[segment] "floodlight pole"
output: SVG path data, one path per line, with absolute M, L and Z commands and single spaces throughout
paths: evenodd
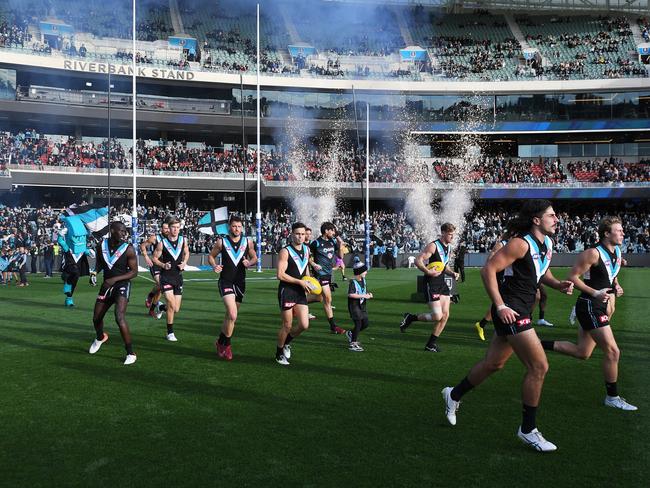
M 137 102 L 136 95 L 136 81 L 137 77 L 136 54 L 136 0 L 132 0 L 132 145 L 132 169 L 133 177 L 132 200 L 132 243 L 137 252 L 137 232 L 138 228 L 137 209 L 137 150 L 136 111 Z
M 369 189 L 370 191 L 369 182 L 370 146 L 369 131 L 370 124 L 369 119 L 369 101 L 365 104 L 367 108 L 366 113 L 366 197 L 365 220 L 365 260 L 366 266 L 369 266 L 370 258 L 370 206 Z
M 257 159 L 257 211 L 256 215 L 257 231 L 257 254 L 258 258 L 257 265 L 257 272 L 262 272 L 262 234 L 261 230 L 262 226 L 261 217 L 262 219 L 261 208 L 261 176 L 260 147 L 261 143 L 260 126 L 260 7 L 258 2 L 256 10 L 256 25 L 257 29 L 256 36 L 257 43 L 256 64 L 256 119 L 257 141 L 256 155 Z

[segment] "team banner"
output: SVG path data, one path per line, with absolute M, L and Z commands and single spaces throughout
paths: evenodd
M 108 211 L 108 207 L 98 207 L 90 205 L 72 205 L 63 211 L 67 218 L 68 222 L 73 226 L 83 225 L 93 236 L 99 239 L 107 236 L 109 230 Z
M 228 225 L 228 211 L 227 207 L 220 207 L 209 212 L 202 217 L 198 222 L 200 232 L 209 235 L 224 235 L 229 233 Z

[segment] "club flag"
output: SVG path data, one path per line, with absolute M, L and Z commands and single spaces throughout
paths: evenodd
M 0 272 L 5 271 L 9 265 L 9 261 L 6 259 L 2 257 L 0 257 Z
M 109 232 L 108 207 L 97 207 L 90 205 L 72 205 L 65 210 L 65 215 L 68 216 L 68 220 L 81 222 L 90 233 L 98 239 L 106 237 Z M 74 219 L 70 219 L 70 217 L 75 217 Z
M 220 207 L 209 212 L 202 217 L 198 222 L 200 232 L 209 235 L 224 235 L 229 232 L 228 223 L 228 211 L 227 207 Z

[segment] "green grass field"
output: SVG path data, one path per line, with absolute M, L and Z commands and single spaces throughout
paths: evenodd
M 320 304 L 310 306 L 318 318 L 294 344 L 291 367 L 283 368 L 273 361 L 279 318 L 275 283 L 270 272 L 249 275 L 248 291 L 233 339 L 234 362 L 217 361 L 213 346 L 224 310 L 211 274 L 187 274 L 183 307 L 174 324 L 179 343 L 164 341 L 165 322 L 146 318 L 143 300 L 151 284 L 142 276 L 135 280 L 128 316 L 138 360 L 134 366 L 123 366 L 124 348 L 111 314 L 105 328 L 111 338 L 94 357 L 86 352 L 94 336 L 91 319 L 96 291 L 83 279 L 75 295 L 76 308 L 64 309 L 60 279 L 32 278 L 30 288 L 0 287 L 2 322 L 0 334 L 0 486 L 362 486 L 647 486 L 650 469 L 647 440 L 650 428 L 649 270 L 625 269 L 619 278 L 627 294 L 619 301 L 613 325 L 622 353 L 619 383 L 622 395 L 639 407 L 639 412 L 624 412 L 606 408 L 599 350 L 587 363 L 552 353 L 538 420 L 540 430 L 560 448 L 556 453 L 541 454 L 528 450 L 515 436 L 520 420 L 520 384 L 524 369 L 514 356 L 504 370 L 465 397 L 455 428 L 446 423 L 440 392 L 443 386 L 456 384 L 483 354 L 487 343 L 479 341 L 472 326 L 489 305 L 476 270 L 468 270 L 468 282 L 460 286 L 461 304 L 452 306 L 451 319 L 439 343 L 443 351 L 437 355 L 422 351 L 431 327 L 417 322 L 403 335 L 397 328 L 403 311 L 424 311 L 426 305 L 409 301 L 417 274 L 414 270 L 371 271 L 367 281 L 376 298 L 369 305 L 370 327 L 361 337 L 366 353 L 349 353 L 345 337 L 330 335 Z M 550 290 L 547 319 L 556 324 L 555 329 L 537 328 L 541 338 L 574 339 L 576 331 L 566 321 L 573 299 Z M 341 326 L 349 325 L 344 287 L 335 294 L 336 315 Z M 556 276 L 565 276 L 566 270 L 555 270 Z

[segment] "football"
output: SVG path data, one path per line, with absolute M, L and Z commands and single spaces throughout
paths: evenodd
M 318 280 L 315 278 L 310 276 L 306 276 L 302 278 L 304 281 L 308 282 L 310 290 L 312 290 L 310 292 L 315 295 L 320 295 L 322 291 L 322 287 Z

